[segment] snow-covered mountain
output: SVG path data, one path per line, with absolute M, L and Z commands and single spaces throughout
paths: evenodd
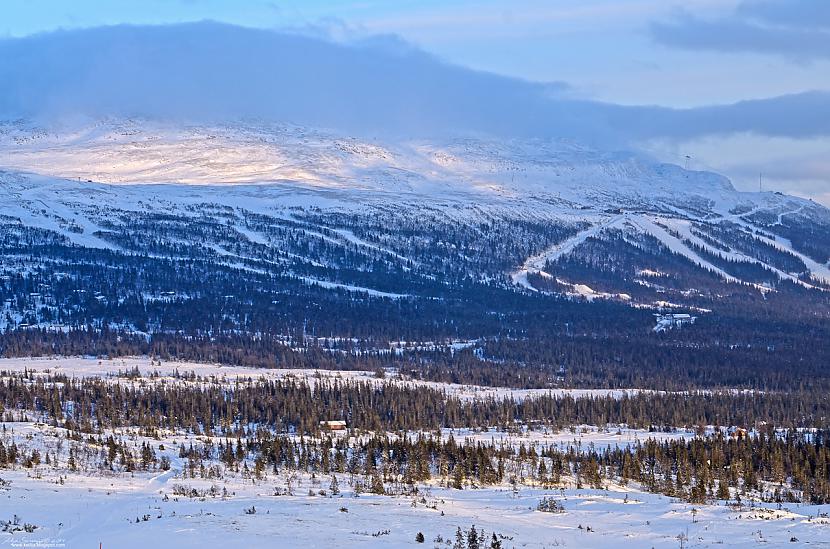
M 660 163 L 635 153 L 597 151 L 566 141 L 502 141 L 468 137 L 444 141 L 382 142 L 289 125 L 254 122 L 216 125 L 190 125 L 144 120 L 112 119 L 43 127 L 23 120 L 0 125 L 0 212 L 5 237 L 4 266 L 12 266 L 26 250 L 58 273 L 64 260 L 49 256 L 45 243 L 124 255 L 183 261 L 198 260 L 263 276 L 278 276 L 322 290 L 351 292 L 370 297 L 440 297 L 438 287 L 461 287 L 467 281 L 533 294 L 572 295 L 621 301 L 639 307 L 709 307 L 719 285 L 763 293 L 799 288 L 821 292 L 830 287 L 830 211 L 815 202 L 780 194 L 737 192 L 725 177 Z M 144 297 L 156 297 L 164 289 L 148 282 Z
M 707 172 L 690 172 L 631 153 L 595 151 L 567 141 L 498 141 L 470 138 L 435 142 L 379 143 L 296 126 L 248 123 L 234 125 L 190 126 L 131 120 L 108 120 L 90 124 L 45 128 L 20 122 L 0 125 L 0 152 L 4 167 L 60 178 L 109 183 L 182 183 L 186 184 L 271 183 L 290 184 L 292 189 L 366 191 L 444 200 L 455 198 L 485 204 L 503 204 L 506 199 L 556 198 L 565 203 L 603 207 L 621 204 L 653 206 L 663 203 L 706 202 L 713 212 L 727 211 L 739 203 L 764 199 L 736 193 L 726 178 Z

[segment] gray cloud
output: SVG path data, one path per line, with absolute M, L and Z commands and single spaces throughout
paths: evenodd
M 650 25 L 650 34 L 656 42 L 675 48 L 724 52 L 746 52 L 781 56 L 802 61 L 811 61 L 830 58 L 830 2 L 823 0 L 758 0 L 742 2 L 730 16 L 713 20 L 704 20 L 684 11 L 669 22 L 655 22 Z
M 371 135 L 385 133 L 411 137 L 436 137 L 447 134 L 480 133 L 509 137 L 567 137 L 595 145 L 622 147 L 641 140 L 657 138 L 680 139 L 747 132 L 763 135 L 802 138 L 830 135 L 830 92 L 813 92 L 719 106 L 681 110 L 656 107 L 627 107 L 576 99 L 565 84 L 541 84 L 479 72 L 448 64 L 390 35 L 349 44 L 335 43 L 320 38 L 206 22 L 163 26 L 117 26 L 42 34 L 25 38 L 0 40 L 0 117 L 52 117 L 79 114 L 93 116 L 118 115 L 210 120 L 247 117 L 272 119 Z
M 815 138 L 830 134 L 830 91 L 813 91 L 765 99 L 741 101 L 733 104 L 701 107 L 688 109 L 668 109 L 656 107 L 621 107 L 609 108 L 609 117 L 614 127 L 628 127 L 635 138 L 646 139 L 656 137 L 667 137 L 675 139 L 689 139 L 709 135 L 728 135 L 746 132 L 773 137 Z
M 736 9 L 737 15 L 775 26 L 785 26 L 806 29 L 830 29 L 830 3 L 825 0 L 755 0 L 742 2 Z
M 207 22 L 164 26 L 118 26 L 58 32 L 0 41 L 0 114 L 24 116 L 53 116 L 67 113 L 139 115 L 190 118 L 264 117 L 320 126 L 369 131 L 384 129 L 419 134 L 443 127 L 498 132 L 508 129 L 526 134 L 541 131 L 544 125 L 530 114 L 547 108 L 547 94 L 564 86 L 544 86 L 450 66 L 392 37 L 382 37 L 347 46 L 312 37 Z

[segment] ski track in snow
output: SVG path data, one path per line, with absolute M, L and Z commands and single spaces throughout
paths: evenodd
M 536 273 L 543 272 L 546 264 L 554 261 L 570 253 L 590 237 L 595 236 L 607 229 L 618 225 L 621 220 L 625 219 L 625 215 L 618 215 L 605 222 L 598 223 L 572 236 L 544 251 L 527 259 L 520 269 L 510 275 L 514 283 L 531 290 L 536 291 L 527 280 L 527 275 L 532 272 Z
M 386 292 L 364 287 L 315 279 L 310 277 L 300 276 L 299 279 L 310 285 L 315 285 L 329 289 L 339 289 L 354 292 L 363 293 L 375 297 L 398 299 L 409 297 L 409 294 L 405 294 Z

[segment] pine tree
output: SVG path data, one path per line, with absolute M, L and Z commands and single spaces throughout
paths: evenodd
M 466 549 L 466 546 L 463 533 L 460 527 L 458 527 L 455 536 L 455 542 L 453 545 L 453 549 Z
M 468 532 L 467 539 L 467 545 L 468 549 L 479 549 L 480 545 L 479 546 L 479 541 L 478 532 L 473 524 Z

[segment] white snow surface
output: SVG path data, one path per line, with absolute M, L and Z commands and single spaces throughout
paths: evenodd
M 63 486 L 55 483 L 54 472 L 35 480 L 21 470 L 3 473 L 11 487 L 1 493 L 5 513 L 13 513 L 39 528 L 32 533 L 0 534 L 2 541 L 11 544 L 52 542 L 64 547 L 112 547 L 125 548 L 168 547 L 199 548 L 224 546 L 245 547 L 413 547 L 417 532 L 423 532 L 430 548 L 437 535 L 452 540 L 456 527 L 475 528 L 507 536 L 502 546 L 536 548 L 560 546 L 594 548 L 678 547 L 678 534 L 687 534 L 697 547 L 757 547 L 760 542 L 772 547 L 790 546 L 793 536 L 803 544 L 822 544 L 830 529 L 830 520 L 817 517 L 826 507 L 788 505 L 780 510 L 769 504 L 737 510 L 721 505 L 695 506 L 628 488 L 610 485 L 608 490 L 522 488 L 515 496 L 509 487 L 462 490 L 422 486 L 428 503 L 437 502 L 437 509 L 411 502 L 416 498 L 367 495 L 353 498 L 347 487 L 339 497 L 298 495 L 273 497 L 273 485 L 283 483 L 274 477 L 253 484 L 238 478 L 215 482 L 195 480 L 177 481 L 174 472 L 111 477 L 69 474 Z M 172 484 L 178 482 L 204 490 L 215 484 L 233 493 L 228 497 L 191 498 L 170 496 Z M 535 511 L 536 504 L 545 496 L 557 498 L 567 512 L 557 515 Z M 297 478 L 298 492 L 312 486 L 309 477 Z M 17 430 L 36 431 L 40 428 L 25 424 L 9 425 Z M 247 515 L 243 510 L 255 506 L 257 514 Z M 149 520 L 136 523 L 137 516 L 150 515 Z
M 561 213 L 578 214 L 579 208 L 588 204 L 594 211 L 626 203 L 656 204 L 665 201 L 673 207 L 707 207 L 725 216 L 736 205 L 772 197 L 736 192 L 727 179 L 714 173 L 686 171 L 633 153 L 595 151 L 567 141 L 495 141 L 484 138 L 423 142 L 378 143 L 307 128 L 251 121 L 211 126 L 194 126 L 146 120 L 110 120 L 44 127 L 20 121 L 0 123 L 0 166 L 3 170 L 46 176 L 16 185 L 20 198 L 55 185 L 79 201 L 104 193 L 124 206 L 161 197 L 180 202 L 198 193 L 228 205 L 271 205 L 310 204 L 321 206 L 370 198 L 406 200 L 411 197 L 428 197 L 435 201 L 462 200 L 466 203 L 506 205 L 517 199 L 537 198 Z M 789 197 L 785 200 L 795 208 L 807 201 Z M 142 185 L 162 185 L 154 191 Z M 197 191 L 176 184 L 195 186 Z M 136 194 L 129 188 L 139 184 Z
M 55 483 L 54 472 L 35 480 L 19 470 L 2 473 L 11 486 L 0 493 L 5 511 L 39 527 L 33 533 L 0 534 L 2 541 L 11 544 L 54 542 L 62 547 L 115 547 L 122 549 L 157 547 L 203 548 L 212 547 L 413 547 L 417 532 L 423 532 L 430 548 L 436 536 L 452 540 L 457 527 L 482 529 L 506 536 L 503 547 L 666 548 L 678 547 L 677 535 L 686 534 L 695 547 L 756 547 L 761 543 L 771 547 L 797 546 L 789 541 L 794 537 L 801 543 L 822 546 L 830 531 L 830 519 L 817 517 L 828 507 L 788 505 L 781 509 L 766 505 L 738 510 L 722 505 L 694 506 L 665 497 L 613 485 L 607 490 L 522 488 L 515 496 L 508 486 L 483 489 L 456 490 L 422 486 L 428 503 L 437 502 L 437 510 L 412 502 L 415 498 L 363 495 L 354 499 L 346 487 L 340 497 L 298 495 L 273 497 L 273 485 L 283 482 L 273 477 L 257 483 L 234 478 L 216 482 L 194 480 L 176 481 L 174 472 L 111 477 L 69 474 L 63 486 Z M 178 482 L 204 490 L 214 484 L 233 492 L 233 496 L 201 498 L 171 497 L 171 485 Z M 555 515 L 534 510 L 544 496 L 557 498 L 565 507 L 566 513 Z M 310 478 L 300 477 L 297 493 L 311 486 Z M 13 424 L 12 428 L 32 431 L 40 429 L 27 424 Z M 135 523 L 137 517 L 149 514 L 149 521 Z M 255 506 L 257 514 L 247 515 L 243 510 Z

